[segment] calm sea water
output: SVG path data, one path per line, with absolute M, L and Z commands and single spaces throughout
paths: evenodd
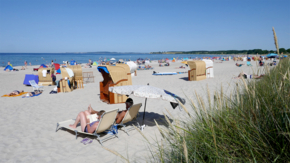
M 49 64 L 50 64 L 52 59 L 55 63 L 63 63 L 63 61 L 69 61 L 74 60 L 78 63 L 88 63 L 89 58 L 90 60 L 96 61 L 114 58 L 117 60 L 121 59 L 128 60 L 137 60 L 138 58 L 142 58 L 144 59 L 149 58 L 152 60 L 158 60 L 167 58 L 171 59 L 172 58 L 186 58 L 207 57 L 222 56 L 220 55 L 206 55 L 202 54 L 198 55 L 194 54 L 147 54 L 117 53 L 0 53 L 0 64 L 1 68 L 6 66 L 8 61 L 10 61 L 13 66 L 22 66 L 24 65 L 24 61 L 26 61 L 32 65 Z

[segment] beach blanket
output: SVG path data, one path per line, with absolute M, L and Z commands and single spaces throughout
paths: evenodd
M 157 73 L 153 73 L 153 75 L 177 75 L 177 72 L 155 72 Z
M 0 96 L 3 97 L 14 97 L 21 96 L 29 92 L 22 92 L 17 95 L 11 95 L 13 96 L 6 95 Z
M 32 96 L 24 96 L 21 98 L 28 98 L 38 96 L 42 94 L 42 93 L 36 95 L 35 94 Z

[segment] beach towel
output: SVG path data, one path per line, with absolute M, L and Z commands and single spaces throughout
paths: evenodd
M 17 95 L 11 95 L 13 96 L 6 95 L 0 96 L 3 97 L 14 97 L 21 96 L 29 92 L 22 92 Z
M 153 72 L 152 76 L 153 75 L 177 75 L 177 72 Z
M 35 95 L 34 93 L 33 96 L 24 96 L 21 98 L 28 98 L 38 96 L 42 94 L 42 93 Z
M 69 76 L 69 77 L 73 77 L 74 75 L 73 71 L 69 68 L 65 68 Z
M 47 71 L 48 70 L 42 70 L 43 77 L 46 77 Z

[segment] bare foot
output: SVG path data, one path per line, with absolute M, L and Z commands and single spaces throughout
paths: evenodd
M 92 110 L 91 103 L 88 107 L 88 110 L 90 114 Z
M 77 127 L 73 125 L 69 125 L 69 127 L 74 128 L 75 128 Z

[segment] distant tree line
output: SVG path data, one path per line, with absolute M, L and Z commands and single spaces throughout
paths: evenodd
M 263 54 L 276 53 L 276 51 L 272 50 L 271 50 L 253 49 L 251 50 L 229 50 L 211 51 L 173 51 L 155 52 L 151 52 L 151 54 L 258 54 Z M 290 53 L 290 48 L 286 50 L 285 48 L 280 48 L 279 51 L 280 55 L 282 52 L 283 54 Z

